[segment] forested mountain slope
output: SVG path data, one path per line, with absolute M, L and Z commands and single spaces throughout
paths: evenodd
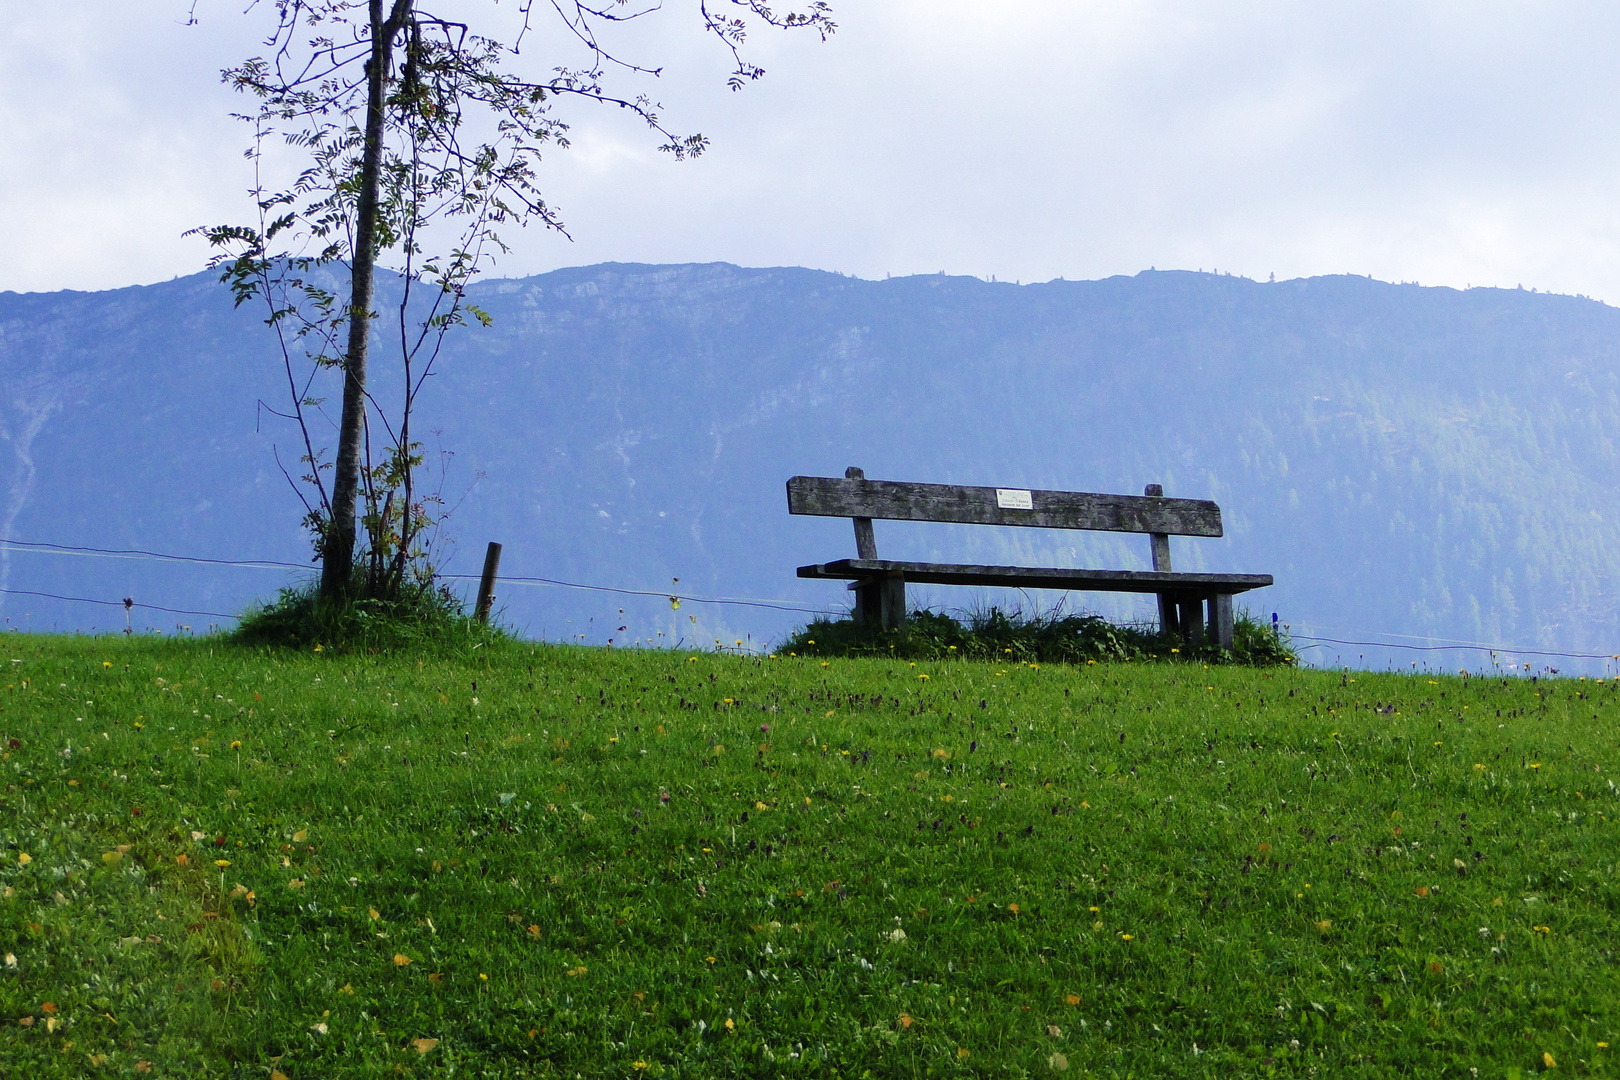
M 839 475 L 851 463 L 880 478 L 1130 492 L 1160 481 L 1168 494 L 1217 499 L 1227 515 L 1225 539 L 1176 541 L 1177 568 L 1274 573 L 1277 585 L 1250 598 L 1257 611 L 1336 637 L 1397 634 L 1620 653 L 1620 555 L 1610 533 L 1620 514 L 1620 311 L 1590 300 L 1517 290 L 1424 288 L 1342 276 L 1269 283 L 1183 271 L 1028 286 L 940 276 L 868 281 L 807 270 L 711 266 L 601 265 L 481 284 L 473 292 L 495 324 L 455 334 L 425 407 L 431 447 L 453 450 L 445 484 L 458 551 L 449 569 L 475 574 L 486 539 L 505 543 L 504 572 L 631 589 L 759 598 L 823 608 L 846 602 L 837 585 L 796 581 L 795 565 L 854 554 L 847 522 L 788 517 L 782 483 L 793 473 Z M 291 432 L 256 404 L 286 400 L 280 361 L 255 309 L 236 309 L 211 274 L 105 293 L 0 294 L 0 534 L 13 539 L 219 557 L 306 560 L 297 504 L 273 457 L 297 464 Z M 805 616 L 755 607 L 717 606 L 514 583 L 500 590 L 510 621 L 534 635 L 770 642 Z M 230 613 L 285 578 L 281 572 L 12 552 L 0 556 L 0 587 Z M 1146 538 L 879 523 L 883 555 L 1143 567 Z M 4 617 L 31 628 L 123 628 L 123 609 L 0 594 Z M 1138 600 L 1076 595 L 1067 602 L 1127 616 L 1148 611 Z M 914 591 L 944 607 L 1003 600 L 966 589 Z M 136 609 L 135 626 L 207 625 L 210 619 Z

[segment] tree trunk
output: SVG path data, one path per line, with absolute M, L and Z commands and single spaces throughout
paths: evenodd
M 383 16 L 383 0 L 370 0 L 371 54 L 367 64 L 367 101 L 362 161 L 351 266 L 351 299 L 339 439 L 332 490 L 331 515 L 323 537 L 321 595 L 330 599 L 346 593 L 352 579 L 356 538 L 356 504 L 359 493 L 366 409 L 365 387 L 373 302 L 377 217 L 388 75 L 394 39 L 410 12 L 412 0 L 396 0 L 386 22 Z

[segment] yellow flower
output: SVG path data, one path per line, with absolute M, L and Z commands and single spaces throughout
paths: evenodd
M 1558 1065 L 1552 1055 L 1548 1052 L 1543 1052 L 1543 1058 L 1544 1064 L 1546 1068 L 1553 1068 Z
M 1133 935 L 1127 934 L 1121 934 L 1120 937 L 1122 941 L 1128 942 L 1133 940 Z
M 763 811 L 768 809 L 767 805 L 761 801 L 756 801 L 755 808 L 758 811 Z
M 707 963 L 711 965 L 715 964 L 717 962 L 716 957 L 711 955 L 705 958 Z
M 222 869 L 230 866 L 231 862 L 229 860 L 219 859 L 214 862 L 213 864 Z
M 32 862 L 32 856 L 26 852 L 20 852 L 18 856 L 18 863 L 21 865 L 26 865 Z
M 239 750 L 242 744 L 240 740 L 233 740 L 230 745 L 231 750 Z
M 921 681 L 927 681 L 931 678 L 928 674 L 924 673 L 923 674 L 919 674 L 918 679 Z
M 820 666 L 824 668 L 826 668 L 830 666 L 831 665 L 827 662 L 822 662 Z
M 104 661 L 103 664 L 104 669 L 110 669 L 112 666 L 111 662 Z
M 723 1026 L 729 1031 L 735 1030 L 735 1025 L 733 1019 L 727 1018 Z
M 632 1068 L 639 1071 L 644 1070 L 648 1067 L 648 1063 L 642 1060 L 638 1060 L 633 1063 Z
M 313 651 L 317 653 L 322 652 L 324 648 L 319 644 L 314 646 Z

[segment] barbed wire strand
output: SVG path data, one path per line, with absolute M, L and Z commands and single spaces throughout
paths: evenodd
M 114 607 L 128 610 L 138 608 L 176 614 L 206 616 L 224 619 L 235 619 L 239 616 L 213 612 L 172 608 L 156 605 L 134 602 L 127 604 L 123 601 L 110 601 L 91 598 L 68 596 L 38 591 L 10 589 L 0 589 L 2 594 L 31 596 Z
M 1620 656 L 1609 654 L 1590 654 L 1524 649 L 1507 646 L 1473 645 L 1445 645 L 1427 646 L 1409 645 L 1394 643 L 1354 641 L 1316 637 L 1300 634 L 1290 634 L 1290 637 L 1301 640 L 1350 646 L 1397 649 L 1413 651 L 1453 651 L 1462 650 L 1509 654 L 1581 659 L 1610 660 L 1620 660 Z M 1309 645 L 1305 648 L 1322 647 L 1327 645 Z
M 309 565 L 266 559 L 236 560 L 189 556 L 138 549 L 111 549 L 0 538 L 0 546 L 43 553 L 93 557 L 136 559 L 244 568 L 312 570 Z M 753 598 L 704 597 L 673 592 L 601 586 L 544 577 L 511 575 L 499 578 L 502 583 L 570 588 L 621 595 L 640 596 L 705 604 L 742 606 L 815 615 L 836 615 L 840 612 L 802 607 L 783 601 Z M 1346 640 L 1291 633 L 1295 639 L 1313 643 L 1302 648 L 1316 648 L 1331 645 L 1427 652 L 1470 651 L 1589 660 L 1620 660 L 1620 655 L 1577 653 L 1474 643 L 1426 645 Z M 0 593 L 31 596 L 117 607 L 127 606 L 121 601 L 110 601 L 23 590 L 0 589 Z M 132 606 L 169 613 L 235 619 L 234 615 L 136 603 Z M 478 574 L 442 574 L 441 580 L 480 581 Z M 1389 637 L 1413 636 L 1390 633 Z

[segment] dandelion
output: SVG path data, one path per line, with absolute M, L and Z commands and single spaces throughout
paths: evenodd
M 20 852 L 18 856 L 18 863 L 21 865 L 27 865 L 33 861 L 32 856 L 26 852 Z
M 735 1031 L 734 1019 L 728 1017 L 723 1026 L 729 1031 Z
M 240 740 L 233 740 L 230 745 L 230 747 L 233 751 L 241 749 L 242 744 Z
M 110 669 L 112 666 L 111 662 L 103 661 L 103 665 L 104 669 Z
M 643 1060 L 637 1060 L 632 1065 L 632 1069 L 639 1071 L 644 1070 L 648 1067 L 648 1063 Z
M 829 662 L 822 662 L 820 666 L 823 668 L 831 667 Z
M 924 673 L 917 676 L 920 681 L 929 681 L 930 677 L 928 674 Z
M 717 958 L 711 955 L 705 958 L 706 963 L 712 965 L 717 962 Z
M 1133 935 L 1124 933 L 1120 935 L 1120 940 L 1127 942 L 1134 940 Z
M 1550 1052 L 1543 1052 L 1543 1061 L 1546 1068 L 1553 1068 L 1557 1066 L 1557 1063 Z

